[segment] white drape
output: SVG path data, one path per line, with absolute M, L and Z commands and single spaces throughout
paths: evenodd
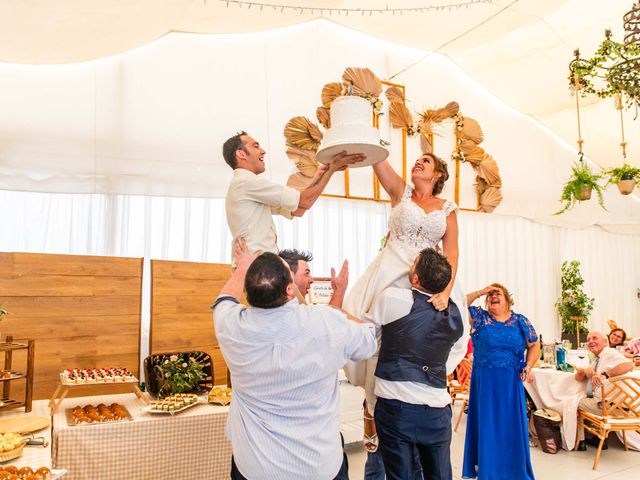
M 633 336 L 640 336 L 640 243 L 637 236 L 611 233 L 597 227 L 573 229 L 544 225 L 517 217 L 461 211 L 459 215 L 460 235 L 459 275 L 467 291 L 479 289 L 494 281 L 506 284 L 515 297 L 515 310 L 528 316 L 545 337 L 552 339 L 560 333 L 554 304 L 560 293 L 560 266 L 563 260 L 581 261 L 586 292 L 597 300 L 589 323 L 592 328 L 606 330 L 606 321 L 613 318 Z M 221 263 L 230 263 L 230 236 L 225 221 L 223 200 L 127 196 L 48 194 L 0 191 L 0 216 L 5 227 L 0 238 L 0 251 L 21 251 L 70 254 L 110 255 Z M 325 276 L 345 258 L 350 261 L 350 276 L 352 285 L 377 253 L 386 231 L 388 208 L 387 204 L 341 199 L 321 198 L 305 217 L 291 221 L 279 217 L 276 222 L 280 248 L 295 247 L 313 252 L 313 275 Z
M 423 57 L 426 53 L 376 40 L 322 20 L 275 31 L 242 35 L 206 35 L 170 34 L 144 47 L 109 58 L 77 64 L 40 66 L 0 64 L 0 189 L 45 192 L 223 198 L 232 173 L 221 158 L 221 143 L 238 130 L 245 129 L 267 149 L 268 177 L 284 184 L 294 166 L 286 156 L 283 129 L 289 118 L 302 114 L 314 120 L 323 84 L 339 80 L 346 66 L 367 66 L 383 79 Z M 613 187 L 604 196 L 610 211 L 601 210 L 593 200 L 560 217 L 551 215 L 561 207 L 557 199 L 577 153 L 534 120 L 503 104 L 443 55 L 434 54 L 392 80 L 406 86 L 408 108 L 417 113 L 428 107 L 440 107 L 455 99 L 460 104 L 462 113 L 479 121 L 486 137 L 481 146 L 496 159 L 500 169 L 504 199 L 495 213 L 521 216 L 545 223 L 568 226 L 607 225 L 610 230 L 640 233 L 640 196 L 621 197 Z M 469 165 L 462 165 L 461 205 L 475 209 L 475 174 Z M 436 133 L 435 150 L 454 169 L 450 159 L 454 129 L 451 122 Z M 391 143 L 391 160 L 398 166 L 401 154 L 399 131 L 389 132 L 388 115 L 381 117 L 381 132 Z M 371 190 L 371 170 L 360 169 L 352 175 L 352 194 Z M 408 139 L 409 163 L 417 157 L 418 139 Z M 326 193 L 342 193 L 340 182 L 331 182 Z M 448 198 L 452 198 L 453 186 L 449 186 Z M 172 241 L 165 248 L 174 249 Z

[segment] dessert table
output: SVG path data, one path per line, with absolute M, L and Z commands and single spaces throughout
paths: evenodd
M 561 430 L 564 450 L 571 450 L 575 447 L 577 428 L 577 410 L 579 401 L 585 393 L 585 382 L 575 381 L 573 373 L 559 371 L 554 368 L 533 368 L 535 382 L 531 384 L 525 382 L 524 386 L 538 409 L 546 408 L 554 410 L 562 416 L 562 425 Z M 636 432 L 627 432 L 627 444 L 631 449 L 640 450 L 640 435 Z M 615 432 L 622 438 L 621 432 Z
M 149 413 L 144 410 L 147 406 L 132 393 L 65 399 L 53 417 L 52 461 L 54 468 L 67 470 L 66 480 L 149 480 L 169 480 L 181 478 L 216 480 L 229 478 L 231 461 L 231 445 L 224 433 L 229 408 L 202 403 L 175 415 L 167 413 Z M 125 407 L 133 417 L 132 421 L 70 426 L 67 422 L 66 409 L 76 406 L 95 405 L 117 403 Z

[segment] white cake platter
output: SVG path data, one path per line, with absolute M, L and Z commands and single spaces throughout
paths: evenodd
M 380 162 L 386 159 L 390 153 L 384 146 L 365 143 L 346 143 L 324 147 L 317 152 L 316 157 L 319 162 L 327 164 L 331 163 L 333 157 L 343 151 L 345 151 L 349 154 L 363 154 L 367 157 L 362 161 L 348 166 L 351 168 L 366 167 Z

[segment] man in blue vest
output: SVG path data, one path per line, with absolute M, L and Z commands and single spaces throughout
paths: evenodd
M 375 418 L 387 480 L 410 480 L 414 478 L 414 449 L 418 450 L 425 480 L 449 480 L 453 477 L 450 456 L 451 428 L 451 416 L 450 397 L 447 391 L 446 363 L 452 348 L 464 348 L 467 340 L 461 312 L 452 300 L 445 311 L 437 311 L 429 301 L 430 296 L 444 290 L 451 278 L 451 267 L 446 258 L 433 249 L 425 249 L 419 254 L 410 270 L 411 289 L 389 288 L 380 295 L 374 306 L 373 317 L 381 326 L 381 344 L 378 364 L 375 372 L 376 380 L 375 392 L 378 398 L 375 410 Z

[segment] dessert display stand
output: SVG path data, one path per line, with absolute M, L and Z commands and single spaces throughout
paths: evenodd
M 121 385 L 125 385 L 129 386 L 134 394 L 146 404 L 149 404 L 149 399 L 140 389 L 138 383 L 138 379 L 132 377 L 130 380 L 110 382 L 100 382 L 90 383 L 74 384 L 65 382 L 64 374 L 60 373 L 60 378 L 61 382 L 56 389 L 48 405 L 50 409 L 50 414 L 52 417 L 70 391 L 78 389 L 82 390 L 86 387 L 95 387 Z
M 32 408 L 33 380 L 34 354 L 35 341 L 31 339 L 18 342 L 14 342 L 12 336 L 7 336 L 5 341 L 0 344 L 0 351 L 4 351 L 4 370 L 10 372 L 10 376 L 6 378 L 0 378 L 0 382 L 2 382 L 2 398 L 0 402 L 0 410 L 7 409 L 25 407 L 25 412 L 30 412 Z M 26 373 L 14 371 L 12 363 L 13 359 L 13 352 L 19 350 L 27 350 L 27 358 Z M 19 379 L 26 379 L 24 401 L 15 400 L 11 398 L 11 382 Z

